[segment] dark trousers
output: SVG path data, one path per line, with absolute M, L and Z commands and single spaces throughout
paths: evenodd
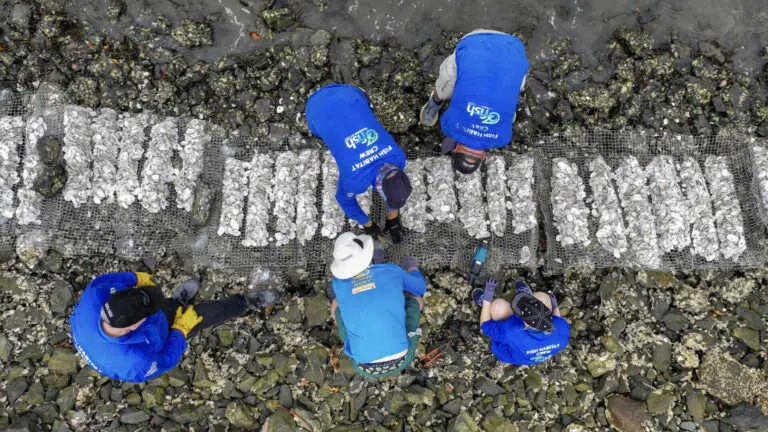
M 197 313 L 203 317 L 202 322 L 195 327 L 188 335 L 188 339 L 194 336 L 201 330 L 205 328 L 214 327 L 218 326 L 230 320 L 244 315 L 247 311 L 247 304 L 244 296 L 237 294 L 221 300 L 209 301 L 204 301 L 193 305 Z M 167 319 L 170 328 L 173 324 L 178 307 L 184 307 L 181 303 L 172 298 L 166 298 L 163 304 L 162 309 Z

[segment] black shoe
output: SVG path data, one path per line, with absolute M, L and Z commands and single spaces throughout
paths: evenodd
M 277 304 L 279 300 L 279 295 L 277 291 L 273 290 L 261 290 L 257 291 L 250 291 L 245 294 L 246 303 L 249 310 L 262 310 L 270 306 Z
M 172 296 L 172 298 L 176 300 L 183 305 L 187 305 L 191 303 L 191 302 L 197 294 L 199 290 L 200 286 L 199 280 L 195 279 L 191 279 L 186 281 L 177 287 Z

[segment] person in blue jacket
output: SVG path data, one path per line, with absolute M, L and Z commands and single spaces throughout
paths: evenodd
M 426 291 L 426 282 L 412 257 L 403 257 L 399 266 L 385 261 L 382 250 L 375 250 L 374 241 L 369 235 L 355 235 L 349 231 L 340 235 L 334 244 L 333 261 L 330 267 L 333 277 L 329 293 L 332 299 L 331 314 L 335 319 L 346 353 L 352 361 L 354 369 L 363 376 L 378 378 L 394 374 L 404 369 L 413 361 L 421 332 L 419 326 L 420 312 L 423 307 L 422 297 Z
M 205 301 L 194 306 L 186 304 L 197 294 L 199 283 L 195 280 L 190 280 L 179 286 L 172 298 L 166 298 L 147 273 L 120 272 L 101 275 L 89 283 L 70 317 L 70 322 L 73 342 L 80 355 L 92 369 L 105 376 L 119 381 L 142 382 L 158 377 L 178 364 L 187 347 L 187 339 L 203 328 L 215 326 L 252 310 L 262 308 L 274 303 L 278 299 L 275 291 L 255 291 L 242 295 L 236 295 L 217 301 Z
M 338 166 L 339 176 L 336 199 L 346 215 L 363 226 L 366 234 L 379 238 L 382 233 L 378 226 L 361 208 L 356 199 L 356 195 L 366 192 L 372 185 L 385 202 L 388 208 L 384 232 L 389 233 L 394 243 L 400 243 L 403 235 L 398 210 L 404 206 L 412 190 L 410 182 L 404 171 L 406 155 L 377 119 L 364 92 L 357 87 L 343 84 L 334 84 L 321 87 L 309 97 L 306 106 L 306 115 L 309 128 L 312 134 L 322 139 L 328 147 Z
M 516 293 L 511 303 L 503 299 L 494 299 L 494 291 L 498 283 L 492 279 L 488 279 L 484 290 L 475 291 L 475 300 L 482 305 L 480 324 L 483 334 L 491 339 L 491 350 L 500 361 L 516 365 L 530 365 L 544 362 L 567 346 L 570 335 L 570 326 L 560 315 L 555 296 L 542 292 L 533 293 L 528 285 L 521 281 L 516 282 Z
M 508 34 L 492 30 L 479 29 L 469 33 L 460 40 L 453 54 L 442 62 L 434 90 L 420 112 L 420 124 L 429 127 L 436 125 L 443 103 L 450 99 L 451 104 L 442 116 L 441 129 L 446 138 L 442 142 L 442 154 L 451 153 L 455 170 L 464 174 L 470 174 L 478 168 L 484 159 L 487 149 L 505 147 L 511 140 L 519 95 L 523 87 L 529 66 L 523 43 L 517 38 Z

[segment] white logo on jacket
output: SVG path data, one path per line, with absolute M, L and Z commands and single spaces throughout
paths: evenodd
M 496 124 L 500 121 L 501 115 L 497 112 L 493 111 L 491 107 L 480 105 L 473 102 L 469 102 L 466 109 L 470 116 L 471 117 L 479 117 L 483 124 L 491 125 Z
M 370 146 L 378 140 L 378 134 L 375 130 L 367 128 L 362 128 L 351 135 L 346 137 L 344 141 L 347 147 L 351 149 L 356 149 L 358 144 L 363 145 Z

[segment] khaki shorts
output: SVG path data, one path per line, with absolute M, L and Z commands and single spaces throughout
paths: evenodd
M 435 91 L 439 99 L 443 101 L 451 99 L 457 77 L 457 71 L 455 55 L 455 51 L 440 64 L 438 77 L 435 84 Z M 462 39 L 474 34 L 486 33 L 499 34 L 506 34 L 506 33 L 494 30 L 482 29 L 477 29 L 463 36 Z M 521 92 L 525 84 L 525 76 L 521 85 Z

